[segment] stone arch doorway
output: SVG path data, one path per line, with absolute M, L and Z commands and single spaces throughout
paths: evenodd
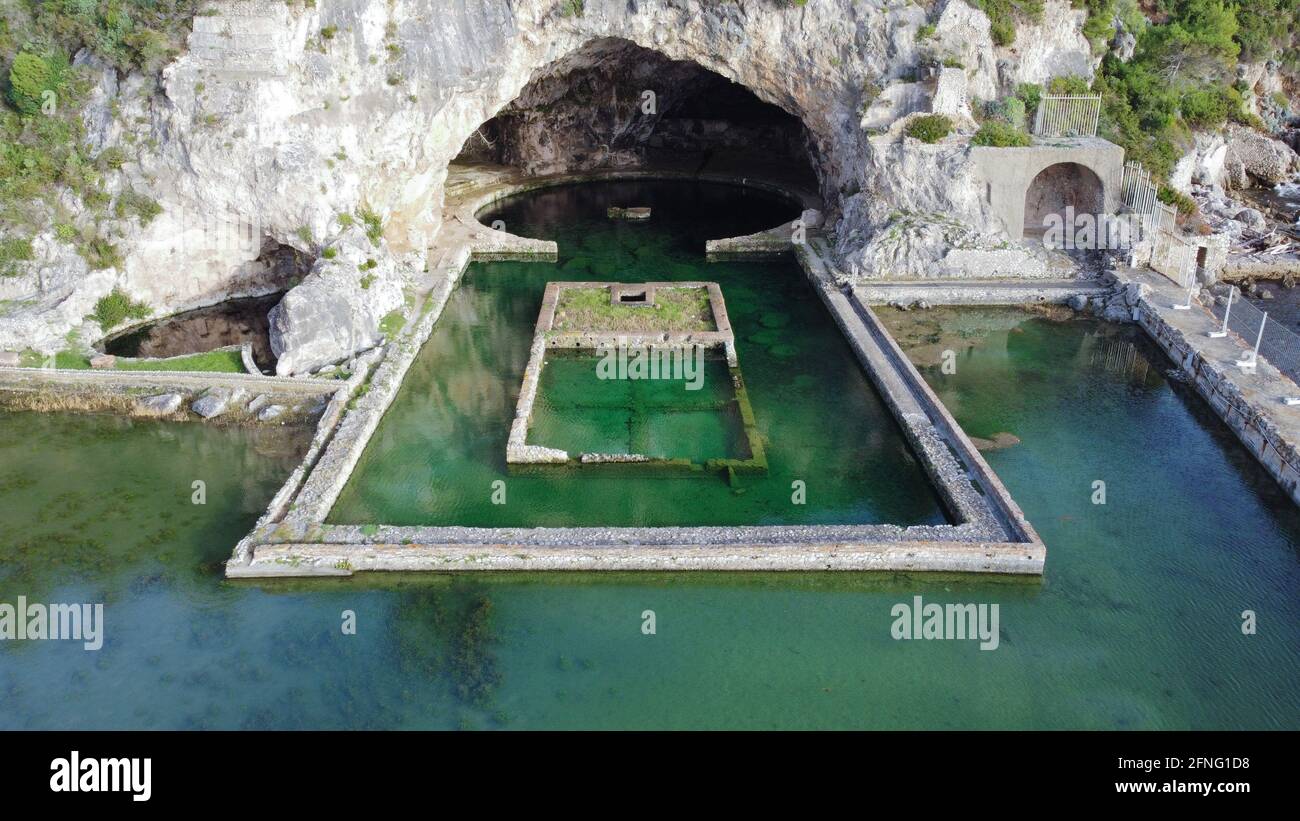
M 1041 239 L 1047 230 L 1049 218 L 1054 214 L 1059 215 L 1064 220 L 1067 209 L 1072 209 L 1074 214 L 1102 214 L 1105 210 L 1104 186 L 1100 177 L 1087 166 L 1072 162 L 1063 162 L 1050 165 L 1038 173 L 1029 184 L 1025 194 L 1023 235 L 1024 239 Z

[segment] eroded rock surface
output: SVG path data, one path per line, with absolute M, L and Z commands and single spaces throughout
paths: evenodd
M 336 0 L 311 5 L 237 0 L 206 4 L 194 21 L 187 49 L 155 79 L 135 73 L 120 76 L 85 53 L 78 58 L 94 89 L 83 116 L 94 146 L 131 146 L 130 158 L 107 182 L 112 194 L 129 187 L 158 201 L 163 211 L 150 221 L 123 221 L 116 229 L 122 263 L 93 273 L 69 247 L 44 234 L 34 238 L 35 260 L 16 278 L 0 280 L 0 298 L 22 306 L 0 317 L 0 348 L 62 349 L 70 329 L 92 339 L 100 331 L 84 321 L 96 301 L 116 287 L 162 316 L 238 296 L 266 294 L 295 284 L 278 309 L 271 329 L 281 373 L 304 373 L 378 342 L 377 323 L 402 303 L 403 281 L 439 233 L 446 168 L 480 127 L 501 113 L 516 119 L 505 157 L 544 171 L 639 162 L 646 129 L 670 110 L 684 63 L 704 68 L 785 111 L 801 123 L 839 254 L 862 266 L 885 252 L 869 247 L 899 210 L 942 213 L 975 236 L 992 232 L 963 140 L 931 147 L 861 127 L 874 99 L 888 101 L 880 126 L 889 132 L 893 118 L 928 106 L 934 90 L 917 79 L 923 52 L 915 33 L 928 20 L 924 9 L 842 0 L 817 0 L 798 6 L 759 0 L 586 0 L 579 15 L 558 0 Z M 985 15 L 962 0 L 948 0 L 936 13 L 935 43 L 960 58 L 968 99 L 993 97 L 1011 83 L 1087 67 L 1066 0 L 1048 2 L 1043 36 L 1027 25 L 1012 49 L 993 47 Z M 663 149 L 697 144 L 714 129 L 701 114 L 656 134 Z M 372 214 L 384 240 L 366 250 L 347 235 L 346 219 Z M 617 94 L 657 91 L 658 115 L 640 113 L 641 94 L 601 107 L 600 79 L 611 79 Z M 291 248 L 311 270 L 289 274 L 268 257 L 267 248 Z M 640 68 L 605 58 L 632 47 L 661 54 Z M 368 288 L 351 249 L 376 262 Z M 340 250 L 333 261 L 320 256 L 327 246 Z M 749 131 L 789 142 L 782 132 Z

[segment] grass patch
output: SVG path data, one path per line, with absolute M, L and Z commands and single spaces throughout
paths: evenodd
M 379 330 L 386 338 L 391 339 L 395 338 L 405 325 L 406 319 L 403 309 L 399 308 L 389 313 L 383 317 L 379 324 Z
M 656 288 L 653 306 L 613 305 L 611 301 L 609 288 L 568 288 L 560 291 L 552 331 L 620 331 L 639 332 L 662 331 L 716 331 L 707 289 L 702 288 Z
M 246 373 L 240 352 L 235 350 L 207 352 L 164 360 L 145 360 L 131 361 L 117 360 L 116 369 L 127 371 L 176 371 L 199 372 Z
M 28 262 L 34 258 L 34 250 L 30 239 L 21 237 L 0 238 L 0 277 L 12 277 L 17 276 L 21 273 L 17 263 Z
M 54 356 L 54 367 L 59 369 L 78 370 L 86 370 L 91 368 L 87 357 L 74 351 L 59 351 Z M 30 349 L 21 353 L 20 366 L 26 368 L 41 368 L 46 367 L 48 357 Z

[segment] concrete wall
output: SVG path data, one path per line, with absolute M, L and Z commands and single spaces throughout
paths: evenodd
M 1166 320 L 1151 299 L 1143 298 L 1137 309 L 1137 318 L 1140 325 L 1178 365 L 1198 392 L 1257 460 L 1277 481 L 1294 502 L 1300 505 L 1300 456 L 1288 435 L 1252 397 L 1238 384 L 1239 376 L 1228 366 L 1198 349 L 1206 344 L 1201 336 L 1192 338 Z
M 1026 147 L 997 147 L 975 146 L 971 147 L 972 157 L 985 182 L 985 197 L 994 215 L 1014 239 L 1022 236 L 1025 219 L 1026 194 L 1035 177 L 1046 168 L 1061 163 L 1073 163 L 1083 166 L 1096 174 L 1103 186 L 1102 204 L 1104 213 L 1115 213 L 1119 208 L 1124 152 L 1122 148 L 1099 138 L 1061 139 L 1037 140 L 1034 145 Z
M 1142 244 L 1135 258 L 1136 262 L 1148 264 L 1151 268 L 1182 285 L 1189 258 L 1193 267 L 1195 282 L 1201 284 L 1214 284 L 1223 274 L 1228 254 L 1228 238 L 1221 234 L 1203 236 L 1193 235 L 1187 236 L 1158 232 L 1153 241 Z

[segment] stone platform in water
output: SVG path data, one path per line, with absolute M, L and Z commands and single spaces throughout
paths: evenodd
M 607 209 L 607 217 L 614 220 L 637 221 L 645 221 L 650 219 L 651 215 L 651 207 L 611 207 Z
M 507 445 L 508 466 L 568 464 L 637 466 L 641 468 L 727 471 L 729 475 L 767 472 L 765 453 L 737 361 L 735 343 L 720 287 L 714 282 L 550 282 L 545 291 Z M 587 377 L 573 402 L 551 395 L 545 396 L 547 440 L 559 439 L 570 447 L 562 448 L 527 441 L 549 351 L 590 352 L 591 369 L 564 367 L 568 386 L 579 375 Z M 719 374 L 720 361 L 712 370 L 714 377 L 706 392 L 704 351 L 719 350 L 726 362 L 727 374 Z M 663 384 L 681 383 L 683 393 L 661 389 Z

